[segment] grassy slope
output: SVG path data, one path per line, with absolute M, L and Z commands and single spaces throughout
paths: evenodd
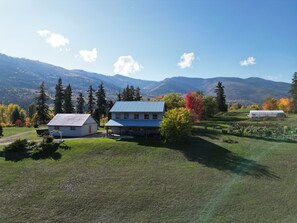
M 268 142 L 254 139 L 231 137 L 240 143 L 232 144 L 221 143 L 220 138 L 225 136 L 210 135 L 201 137 L 195 137 L 190 145 L 165 145 L 157 141 L 118 141 L 110 139 L 95 139 L 71 140 L 66 143 L 73 148 L 67 151 L 59 150 L 62 156 L 60 160 L 25 160 L 17 162 L 9 162 L 0 157 L 0 222 L 42 222 L 47 220 L 51 222 L 64 222 L 68 221 L 77 222 L 147 222 L 238 222 L 293 222 L 297 217 L 297 179 L 297 157 L 296 144 Z
M 0 137 L 0 143 L 4 143 L 13 141 L 17 139 L 21 139 L 36 140 L 41 139 L 41 138 L 37 136 L 35 128 L 19 127 L 6 127 L 4 128 L 3 129 L 3 136 Z M 41 126 L 40 128 L 46 128 L 45 126 Z

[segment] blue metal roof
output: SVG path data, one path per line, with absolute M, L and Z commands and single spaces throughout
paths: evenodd
M 115 120 L 111 119 L 104 125 L 107 127 L 160 127 L 160 120 Z
M 110 112 L 162 112 L 164 111 L 165 103 L 166 102 L 160 101 L 156 102 L 144 101 L 119 101 L 114 104 L 115 105 L 111 108 Z

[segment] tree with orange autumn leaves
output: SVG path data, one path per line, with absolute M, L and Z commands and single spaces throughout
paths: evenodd
M 286 113 L 290 113 L 292 110 L 292 105 L 291 101 L 287 98 L 282 98 L 279 100 L 276 99 L 272 97 L 268 97 L 270 98 L 267 98 L 262 106 L 263 109 L 266 110 L 275 110 L 279 109 L 284 111 Z

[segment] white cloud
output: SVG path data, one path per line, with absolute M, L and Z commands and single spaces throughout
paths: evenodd
M 97 52 L 96 48 L 93 48 L 93 49 L 89 51 L 87 50 L 80 50 L 79 52 L 80 56 L 84 61 L 88 62 L 92 62 L 96 61 L 97 57 Z
M 242 61 L 240 61 L 240 65 L 243 66 L 255 65 L 256 63 L 256 58 L 255 58 L 251 56 L 246 59 Z
M 51 46 L 56 48 L 59 47 L 64 46 L 68 44 L 69 44 L 69 40 L 62 35 L 60 34 L 52 33 L 46 38 L 46 42 L 50 44 Z
M 177 65 L 182 69 L 188 68 L 191 67 L 193 60 L 194 62 L 195 56 L 193 52 L 190 53 L 185 53 L 180 57 L 180 61 Z
M 62 35 L 61 34 L 53 33 L 51 31 L 44 29 L 45 30 L 41 30 L 37 31 L 37 34 L 42 37 L 43 37 L 47 38 L 45 39 L 46 43 L 50 44 L 51 46 L 55 48 L 59 48 L 60 52 L 61 50 L 62 52 L 61 47 L 68 45 L 70 43 L 69 40 Z
M 136 73 L 136 72 L 141 70 L 143 67 L 138 62 L 134 60 L 132 56 L 120 56 L 116 62 L 114 64 L 114 73 L 119 74 L 127 75 Z
M 49 30 L 43 29 L 45 30 L 38 30 L 37 33 L 39 36 L 44 37 L 48 36 L 51 32 Z

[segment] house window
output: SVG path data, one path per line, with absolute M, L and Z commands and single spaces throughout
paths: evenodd
M 158 119 L 158 115 L 157 114 L 153 114 L 153 119 Z
M 147 113 L 145 114 L 144 115 L 144 119 L 149 119 L 149 114 Z
M 59 126 L 54 126 L 54 130 L 59 130 L 60 129 Z
M 74 130 L 72 131 L 76 130 L 76 127 L 72 126 L 71 125 L 70 130 Z
M 116 119 L 120 119 L 120 113 L 116 113 Z
M 139 119 L 139 114 L 134 114 L 134 119 Z
M 129 113 L 124 113 L 124 119 L 129 119 Z

